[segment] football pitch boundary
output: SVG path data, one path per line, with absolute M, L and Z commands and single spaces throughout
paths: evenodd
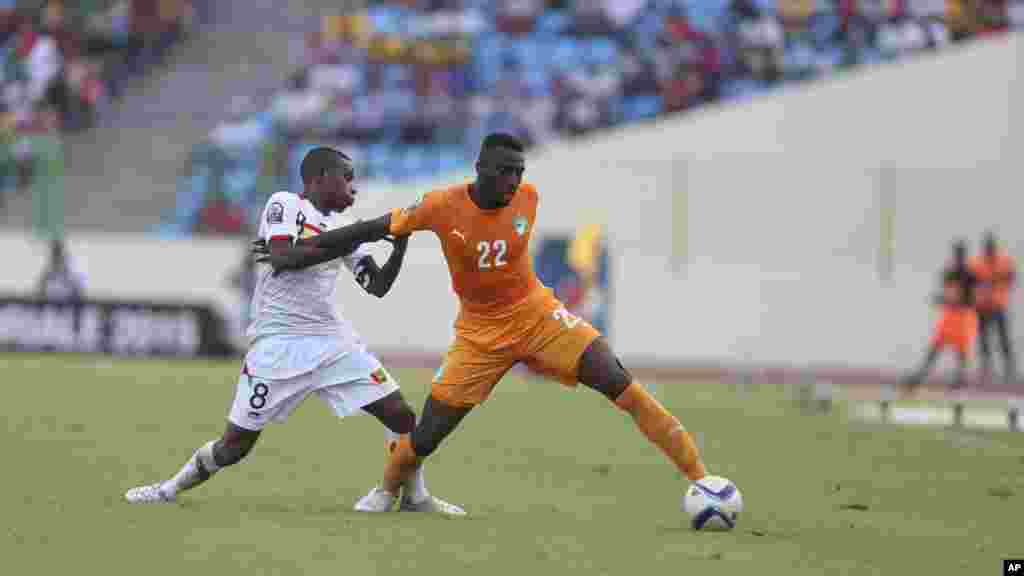
M 820 404 L 829 406 L 835 401 L 843 401 L 848 405 L 847 414 L 851 421 L 874 422 L 910 426 L 923 426 L 978 430 L 1022 431 L 1021 414 L 1024 410 L 1024 381 L 1013 384 L 998 384 L 971 379 L 963 390 L 949 390 L 951 380 L 933 376 L 909 397 L 900 397 L 897 387 L 904 373 L 894 370 L 844 367 L 731 366 L 724 364 L 671 364 L 648 360 L 626 362 L 629 371 L 640 381 L 655 388 L 661 383 L 714 383 L 746 386 L 781 385 L 811 397 Z M 435 368 L 439 356 L 425 353 L 390 352 L 379 355 L 386 365 L 405 368 Z

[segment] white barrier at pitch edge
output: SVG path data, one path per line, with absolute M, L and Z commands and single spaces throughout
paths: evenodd
M 1016 398 L 1007 399 L 1004 408 L 999 408 L 988 402 L 974 402 L 963 399 L 954 399 L 940 406 L 909 406 L 895 404 L 895 398 L 883 396 L 874 402 L 861 402 L 854 405 L 851 410 L 851 415 L 858 419 L 905 425 L 940 426 L 959 428 L 975 428 L 1016 432 L 1021 431 L 1020 417 L 1024 404 L 1024 400 Z

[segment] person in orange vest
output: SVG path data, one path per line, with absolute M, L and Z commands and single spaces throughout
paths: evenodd
M 1008 308 L 1010 292 L 1015 285 L 1016 277 L 1015 263 L 1007 253 L 999 248 L 995 235 L 990 232 L 985 235 L 983 251 L 971 259 L 970 268 L 979 281 L 976 299 L 979 321 L 979 351 L 982 376 L 987 383 L 992 377 L 992 348 L 990 344 L 990 332 L 994 329 L 998 336 L 1004 362 L 1004 379 L 1007 384 L 1016 380 L 1016 365 L 1009 327 Z
M 967 244 L 962 240 L 957 240 L 953 243 L 952 258 L 947 266 L 943 268 L 941 279 L 942 289 L 933 302 L 941 308 L 941 314 L 934 328 L 925 357 L 918 369 L 902 381 L 905 393 L 910 393 L 923 383 L 931 371 L 941 352 L 949 347 L 955 351 L 957 360 L 957 369 L 952 389 L 959 389 L 967 386 L 966 373 L 968 364 L 972 356 L 978 329 L 978 320 L 974 302 L 977 283 L 977 279 L 969 266 Z

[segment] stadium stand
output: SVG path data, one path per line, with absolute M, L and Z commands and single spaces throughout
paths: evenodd
M 534 144 L 682 112 L 712 103 L 735 101 L 772 91 L 783 85 L 819 79 L 861 66 L 882 63 L 983 35 L 997 34 L 1022 24 L 1021 2 L 992 0 L 845 0 L 818 2 L 807 0 L 704 0 L 687 3 L 670 1 L 478 0 L 374 2 L 365 10 L 323 17 L 320 29 L 307 33 L 304 63 L 264 111 L 226 118 L 191 155 L 179 188 L 176 210 L 160 228 L 166 234 L 244 234 L 266 196 L 277 189 L 299 187 L 289 168 L 311 146 L 322 143 L 338 144 L 355 155 L 363 178 L 408 181 L 467 166 L 483 133 L 507 130 Z
M 23 193 L 40 177 L 50 179 L 62 170 L 61 134 L 87 131 L 94 126 L 105 108 L 122 97 L 124 84 L 133 77 L 144 75 L 162 64 L 169 49 L 184 38 L 193 20 L 195 6 L 208 0 L 51 0 L 24 2 L 0 1 L 0 171 L 0 208 L 9 193 Z

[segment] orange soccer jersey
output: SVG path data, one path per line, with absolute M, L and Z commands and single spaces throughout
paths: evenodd
M 962 356 L 968 357 L 973 353 L 974 345 L 978 331 L 978 322 L 977 313 L 971 307 L 957 306 L 944 306 L 940 317 L 936 323 L 930 341 L 931 345 L 940 348 L 951 347 Z
M 983 311 L 998 310 L 1004 310 L 1008 307 L 1011 284 L 1011 277 L 1015 268 L 1013 260 L 1004 252 L 998 252 L 993 259 L 983 255 L 972 258 L 970 262 L 970 269 L 977 276 L 979 283 L 976 299 L 978 309 Z
M 522 362 L 569 385 L 575 384 L 578 359 L 599 333 L 589 324 L 570 314 L 536 276 L 529 253 L 529 243 L 537 212 L 538 195 L 534 186 L 523 182 L 509 206 L 494 210 L 483 210 L 470 197 L 468 183 L 430 192 L 410 207 L 392 210 L 390 232 L 398 236 L 427 229 L 438 235 L 451 276 L 453 288 L 461 303 L 459 315 L 455 323 L 456 337 L 434 382 L 433 396 L 452 405 L 472 405 L 483 401 L 503 375 L 517 362 Z

